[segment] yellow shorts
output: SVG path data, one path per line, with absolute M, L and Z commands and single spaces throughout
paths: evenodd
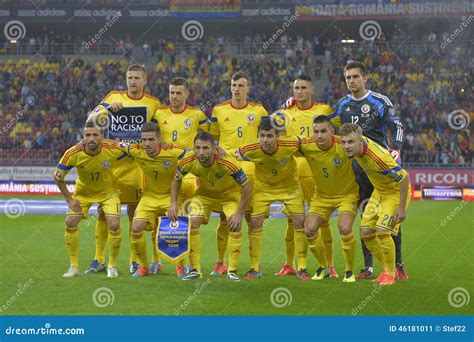
M 148 196 L 145 194 L 141 199 L 135 211 L 133 220 L 139 220 L 146 221 L 152 225 L 154 225 L 157 217 L 166 215 L 169 207 L 170 201 L 170 195 L 162 195 Z
M 400 197 L 399 193 L 389 194 L 381 194 L 374 190 L 363 212 L 360 224 L 361 228 L 368 228 L 373 229 L 380 228 L 389 231 L 394 235 L 398 235 L 399 224 L 396 224 L 396 214 L 398 210 L 400 201 Z M 410 195 L 408 195 L 407 204 L 407 209 L 410 202 Z
M 90 207 L 96 203 L 101 207 L 104 212 L 105 216 L 120 216 L 121 211 L 121 207 L 120 196 L 117 195 L 117 192 L 116 192 L 109 196 L 105 199 L 101 198 L 96 198 L 92 197 L 88 198 L 81 196 L 75 197 L 73 194 L 73 198 L 79 201 L 81 206 L 82 210 L 81 212 L 76 212 L 68 208 L 67 216 L 82 216 L 82 218 L 87 217 Z
M 223 213 L 227 219 L 232 215 L 236 213 L 239 207 L 241 194 L 239 191 L 226 192 L 222 194 L 213 195 L 198 191 L 197 189 L 195 196 L 190 201 L 187 208 L 190 217 L 200 217 L 204 218 L 204 223 L 207 224 L 212 211 Z
M 144 188 L 143 179 L 143 172 L 136 162 L 135 162 L 129 160 L 125 162 L 119 161 L 119 165 L 113 168 L 113 173 L 117 180 L 119 185 L 120 197 L 121 203 L 126 204 L 137 204 L 140 200 Z
M 298 174 L 299 181 L 304 195 L 305 202 L 309 204 L 311 201 L 315 191 L 315 182 L 313 176 L 312 171 L 305 157 L 296 157 L 295 159 L 297 164 Z
M 275 190 L 268 189 L 265 190 L 255 189 L 251 199 L 251 216 L 256 217 L 263 216 L 267 217 L 269 214 L 269 207 L 272 202 L 280 202 L 284 204 L 285 210 L 285 214 L 291 216 L 304 216 L 304 203 L 303 192 L 299 186 L 295 188 L 284 190 L 279 189 Z
M 322 196 L 316 192 L 311 201 L 310 207 L 307 213 L 311 215 L 316 215 L 321 217 L 327 222 L 333 212 L 337 209 L 339 214 L 346 213 L 355 216 L 357 215 L 359 197 L 358 193 L 348 194 L 343 196 L 337 197 L 326 197 Z

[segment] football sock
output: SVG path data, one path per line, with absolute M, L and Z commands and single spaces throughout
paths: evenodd
M 322 239 L 324 243 L 326 260 L 328 265 L 333 265 L 333 240 L 332 231 L 330 226 L 329 223 L 326 224 L 320 227 L 321 232 L 320 233 Z
M 228 243 L 229 233 L 227 222 L 227 221 L 220 220 L 219 226 L 217 230 L 217 244 L 218 258 L 218 262 L 224 262 Z
M 120 246 L 122 239 L 122 235 L 121 230 L 115 231 L 113 231 L 109 230 L 109 235 L 108 239 L 109 247 L 109 259 L 108 266 L 111 267 L 116 267 L 118 254 L 119 254 Z
M 260 258 L 262 246 L 263 236 L 263 229 L 262 228 L 258 229 L 249 229 L 248 233 L 249 241 L 250 268 L 252 268 L 259 272 L 260 264 Z
M 382 253 L 380 240 L 376 237 L 375 233 L 371 233 L 360 237 L 361 238 L 369 252 L 380 262 L 381 266 L 382 268 L 383 266 L 383 255 Z
M 325 252 L 325 247 L 321 237 L 317 234 L 315 236 L 310 238 L 306 238 L 308 245 L 309 248 L 313 255 L 315 256 L 319 263 L 321 268 L 327 268 L 328 266 L 326 259 Z
M 395 244 L 396 260 L 396 264 L 403 264 L 402 255 L 402 235 L 401 226 L 400 226 L 398 231 L 398 235 L 394 236 L 392 236 L 393 239 Z
M 228 270 L 231 271 L 236 271 L 238 267 L 240 259 L 241 252 L 242 238 L 242 233 L 240 232 L 231 232 L 229 233 L 228 244 L 228 248 L 227 246 L 229 257 L 229 265 Z
M 190 247 L 189 258 L 192 268 L 193 269 L 194 269 L 198 272 L 200 272 L 200 260 L 201 242 L 200 231 L 197 229 L 191 229 L 190 236 Z
M 361 242 L 362 250 L 364 258 L 364 266 L 367 268 L 373 268 L 373 257 L 371 253 L 367 247 L 365 243 L 363 238 L 361 238 Z
M 395 277 L 395 245 L 390 233 L 388 232 L 377 232 L 376 234 L 378 239 L 380 240 L 382 253 L 383 257 L 383 262 L 382 266 L 385 272 Z
M 132 241 L 132 248 L 134 252 L 134 255 L 136 255 L 136 261 L 142 266 L 148 267 L 148 261 L 146 247 L 146 241 L 143 230 L 142 232 L 138 232 L 132 233 L 131 237 Z
M 299 270 L 306 269 L 307 267 L 307 252 L 308 246 L 304 232 L 303 228 L 298 228 L 300 229 L 295 229 L 294 234 L 295 247 L 295 251 L 297 256 L 297 269 Z
M 356 245 L 354 236 L 352 232 L 350 233 L 345 235 L 341 235 L 342 247 L 344 257 L 345 261 L 345 271 L 353 271 L 354 269 L 355 257 L 355 253 Z
M 73 267 L 79 268 L 78 257 L 79 236 L 78 229 L 77 227 L 72 227 L 70 228 L 66 227 L 65 236 L 64 236 L 67 251 L 70 258 L 70 266 Z
M 99 217 L 96 222 L 95 231 L 95 255 L 94 259 L 98 261 L 99 263 L 104 264 L 105 262 L 105 253 L 106 245 L 108 238 L 108 226 L 106 220 L 101 220 Z
M 130 257 L 129 262 L 130 266 L 133 262 L 133 261 L 137 262 L 137 257 L 132 248 L 132 240 L 131 236 L 133 232 L 132 231 L 133 220 L 130 220 L 129 218 L 128 233 L 128 239 L 130 247 Z
M 152 249 L 152 261 L 153 263 L 157 262 L 159 263 L 161 259 L 158 251 L 157 236 L 157 232 L 158 228 L 156 224 L 154 224 L 153 229 L 151 233 Z M 145 266 L 147 265 L 142 265 Z
M 286 230 L 285 239 L 286 264 L 292 266 L 293 266 L 294 262 L 295 252 L 294 229 L 293 223 L 291 219 L 288 219 L 288 222 Z

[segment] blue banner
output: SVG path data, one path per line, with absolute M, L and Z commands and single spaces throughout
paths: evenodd
M 158 229 L 157 235 L 158 235 L 157 241 L 160 254 L 171 262 L 176 263 L 187 256 L 190 248 L 189 243 L 190 228 L 188 216 L 179 216 L 178 221 L 174 222 L 169 218 L 165 216 L 159 218 Z
M 0 341 L 58 341 L 62 340 L 83 341 L 115 341 L 139 341 L 141 337 L 156 341 L 209 341 L 270 341 L 275 342 L 280 341 L 289 342 L 301 339 L 312 341 L 379 341 L 436 341 L 473 341 L 473 316 L 297 316 L 116 316 L 112 317 L 102 316 L 2 316 L 0 320 Z

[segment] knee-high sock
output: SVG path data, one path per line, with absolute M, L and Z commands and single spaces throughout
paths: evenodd
M 70 228 L 66 227 L 65 234 L 64 239 L 65 237 L 65 242 L 67 251 L 70 258 L 70 266 L 73 267 L 79 268 L 78 257 L 79 235 L 78 228 L 76 227 L 72 227 Z
M 111 267 L 116 267 L 118 254 L 119 254 L 120 246 L 122 239 L 122 234 L 120 229 L 117 231 L 113 231 L 109 230 L 109 235 L 108 239 L 109 247 L 109 259 L 108 266 Z
M 239 264 L 241 253 L 242 237 L 242 233 L 240 232 L 229 232 L 228 245 L 229 265 L 228 270 L 231 271 L 237 271 L 238 266 Z
M 153 229 L 151 233 L 152 249 L 152 262 L 160 262 L 161 259 L 158 251 L 157 238 L 157 232 L 158 228 L 156 224 L 154 224 Z
M 259 272 L 260 266 L 260 258 L 262 246 L 263 234 L 263 229 L 262 228 L 258 229 L 249 229 L 248 233 L 249 241 L 250 268 L 252 268 Z
M 294 228 L 292 220 L 288 220 L 288 223 L 285 236 L 285 242 L 286 260 L 286 264 L 291 265 L 295 264 L 294 263 L 295 249 L 294 232 Z
M 377 232 L 376 234 L 378 239 L 380 240 L 381 247 L 383 258 L 383 262 L 382 266 L 385 272 L 395 277 L 395 245 L 390 233 L 388 232 Z
M 401 226 L 400 226 L 398 231 L 398 235 L 394 236 L 392 236 L 395 244 L 396 260 L 396 264 L 401 264 L 403 263 L 402 254 L 402 235 Z
M 134 261 L 137 262 L 137 257 L 133 250 L 132 245 L 132 230 L 133 220 L 130 220 L 129 218 L 128 233 L 128 239 L 130 247 L 130 255 L 129 264 L 131 265 Z M 146 266 L 148 265 L 144 265 L 142 266 Z
M 325 252 L 325 247 L 321 237 L 317 234 L 315 236 L 310 238 L 306 238 L 308 245 L 309 249 L 316 258 L 322 268 L 327 268 L 328 266 L 326 259 Z
M 383 268 L 383 257 L 380 240 L 377 238 L 375 233 L 371 233 L 363 236 L 361 238 L 368 250 L 380 263 Z
M 142 232 L 138 232 L 132 233 L 131 240 L 132 238 L 132 247 L 133 251 L 136 256 L 136 261 L 142 266 L 148 267 L 148 262 L 146 246 L 146 241 L 143 230 Z
M 320 227 L 321 232 L 320 233 L 322 239 L 324 243 L 325 249 L 325 254 L 328 266 L 329 265 L 333 265 L 333 240 L 332 231 L 330 226 L 328 222 L 327 224 Z
M 364 241 L 365 240 L 361 238 L 361 243 L 362 251 L 364 259 L 364 266 L 367 267 L 373 267 L 373 257 L 371 253 L 367 247 Z
M 228 226 L 226 221 L 221 220 L 219 224 L 219 226 L 217 230 L 217 241 L 218 261 L 220 262 L 224 262 L 225 258 L 225 256 L 228 244 L 229 234 Z
M 342 247 L 344 257 L 345 261 L 345 271 L 354 271 L 355 254 L 355 250 L 356 246 L 355 239 L 353 234 L 352 232 L 350 233 L 345 235 L 341 235 Z
M 189 258 L 192 268 L 200 272 L 201 265 L 200 264 L 200 258 L 201 244 L 200 231 L 197 229 L 191 229 L 190 236 L 190 249 Z
M 97 219 L 96 223 L 95 232 L 95 255 L 94 259 L 98 260 L 98 262 L 104 264 L 105 262 L 105 254 L 106 244 L 108 240 L 108 227 L 107 222 L 108 221 L 104 220 Z
M 303 228 L 299 228 L 301 229 L 295 229 L 294 233 L 295 249 L 296 254 L 297 258 L 297 269 L 299 270 L 306 269 L 307 267 L 307 252 L 308 246 L 304 232 Z

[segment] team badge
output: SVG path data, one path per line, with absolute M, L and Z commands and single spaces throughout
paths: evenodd
M 341 166 L 342 164 L 342 159 L 338 156 L 336 155 L 333 159 L 334 166 L 337 167 Z
M 110 167 L 110 161 L 108 160 L 104 160 L 102 164 L 102 166 L 105 170 L 106 169 Z
M 284 165 L 288 163 L 288 159 L 284 158 L 280 160 L 280 162 L 283 166 Z
M 179 221 L 170 221 L 169 225 L 170 229 L 175 229 L 179 228 Z
M 249 123 L 253 123 L 256 119 L 256 116 L 253 114 L 249 114 L 247 117 L 247 119 Z
M 186 119 L 184 122 L 184 127 L 187 128 L 191 127 L 193 122 L 192 121 L 191 119 Z
M 56 178 L 61 179 L 62 179 L 62 173 L 59 171 L 57 171 L 56 174 Z
M 370 107 L 368 104 L 364 104 L 361 108 L 362 113 L 366 114 L 369 113 L 371 108 Z
M 172 166 L 172 162 L 169 160 L 164 160 L 163 164 L 165 169 L 167 169 L 171 167 Z

